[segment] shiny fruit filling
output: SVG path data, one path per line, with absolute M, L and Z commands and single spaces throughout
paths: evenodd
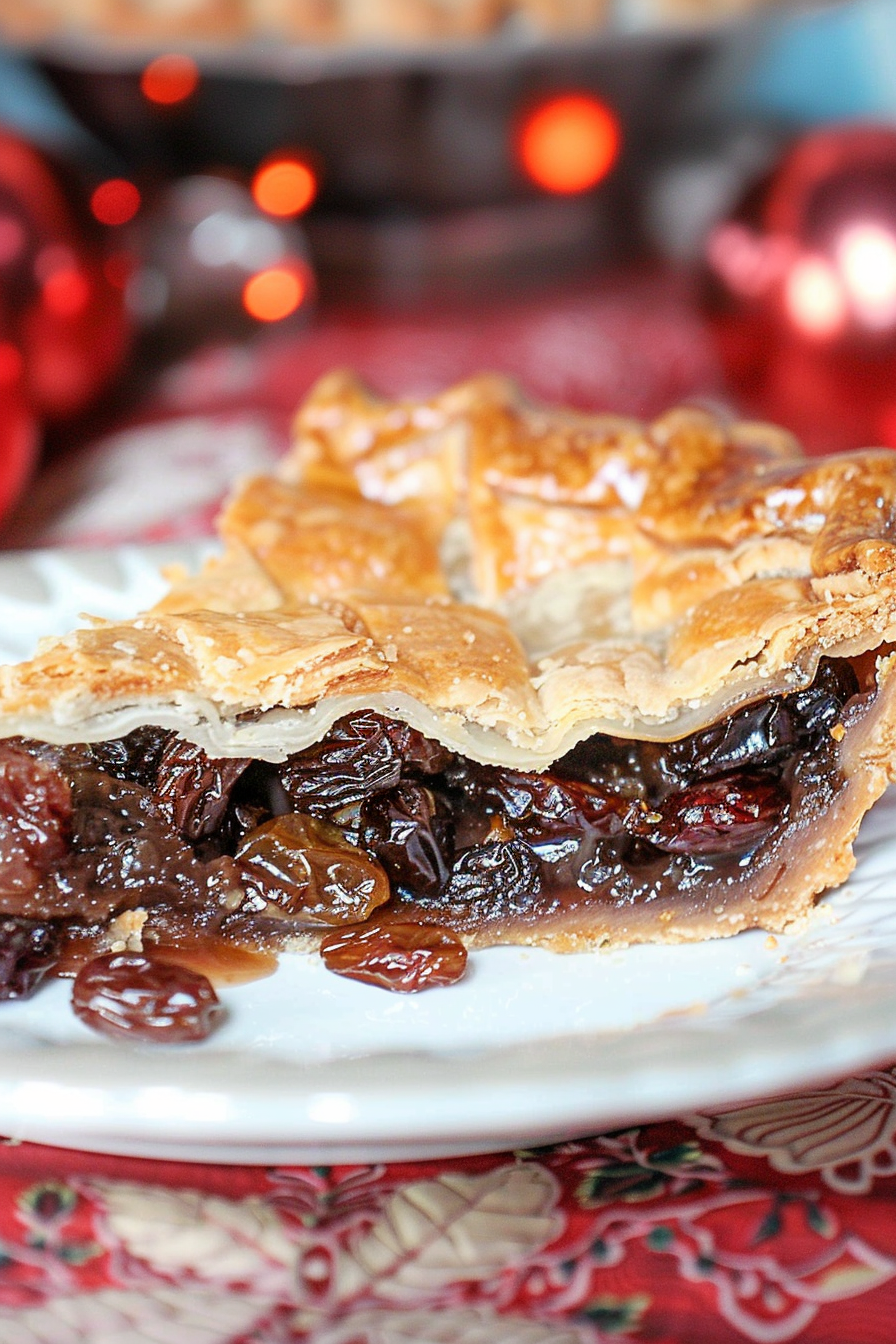
M 825 660 L 810 687 L 743 707 L 720 722 L 676 742 L 654 743 L 594 735 L 541 774 L 479 764 L 370 709 L 340 718 L 320 742 L 278 764 L 244 759 L 216 759 L 168 731 L 147 726 L 115 741 L 59 747 L 14 738 L 0 743 L 0 998 L 27 997 L 48 971 L 77 973 L 75 1004 L 79 1017 L 100 1029 L 152 1039 L 193 1040 L 208 1032 L 221 1015 L 195 975 L 223 944 L 264 952 L 308 935 L 320 942 L 324 963 L 335 972 L 403 992 L 453 982 L 465 971 L 466 943 L 529 941 L 572 913 L 651 904 L 655 912 L 689 892 L 709 902 L 746 871 L 760 868 L 783 833 L 810 824 L 842 786 L 837 745 L 843 708 L 860 690 L 853 668 L 846 660 Z

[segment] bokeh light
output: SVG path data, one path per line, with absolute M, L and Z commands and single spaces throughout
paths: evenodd
M 78 268 L 58 270 L 48 276 L 42 286 L 42 299 L 45 307 L 56 317 L 68 319 L 76 317 L 86 309 L 90 301 L 91 289 L 87 276 Z
M 297 158 L 283 157 L 270 161 L 259 168 L 252 181 L 252 196 L 257 206 L 266 213 L 278 217 L 293 217 L 307 210 L 315 198 L 318 184 L 314 171 L 307 163 Z
M 737 221 L 724 221 L 710 232 L 706 246 L 707 259 L 715 274 L 736 293 L 748 299 L 757 299 L 769 292 L 786 274 L 798 249 L 795 241 L 787 237 L 761 234 Z
M 541 103 L 527 114 L 519 130 L 518 147 L 519 161 L 531 181 L 548 192 L 559 194 L 577 194 L 596 186 L 608 173 L 617 159 L 621 143 L 620 123 L 614 112 L 600 100 L 588 94 L 566 94 L 553 97 Z
M 244 308 L 251 317 L 264 322 L 277 322 L 291 315 L 300 307 L 308 291 L 308 280 L 304 272 L 294 267 L 281 265 L 265 269 L 252 276 L 245 284 L 242 295 Z
M 235 265 L 252 272 L 272 266 L 284 256 L 285 247 L 281 229 L 270 220 L 240 214 L 234 208 L 213 210 L 193 228 L 188 241 L 189 254 L 204 267 L 223 267 Z
M 844 283 L 857 316 L 870 328 L 879 330 L 891 326 L 896 319 L 896 238 L 891 230 L 876 222 L 856 222 L 843 231 L 836 243 L 835 254 Z
M 132 220 L 139 210 L 141 203 L 141 196 L 137 187 L 127 179 L 115 178 L 101 183 L 92 193 L 90 204 L 93 215 L 100 223 L 111 226 L 120 226 Z
M 190 56 L 177 53 L 168 53 L 160 56 L 149 62 L 142 72 L 140 83 L 142 93 L 148 101 L 164 106 L 175 105 L 187 99 L 198 87 L 200 77 L 197 64 Z
M 838 273 L 825 257 L 808 255 L 799 259 L 790 270 L 784 285 L 784 302 L 787 313 L 794 325 L 806 335 L 817 338 L 829 338 L 840 333 L 847 322 L 847 308 L 846 297 Z

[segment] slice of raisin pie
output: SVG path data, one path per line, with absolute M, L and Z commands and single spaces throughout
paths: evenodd
M 639 942 L 704 940 L 755 927 L 781 932 L 804 920 L 817 894 L 847 876 L 858 822 L 892 777 L 896 731 L 896 456 L 885 449 L 808 461 L 788 434 L 763 424 L 725 423 L 698 409 L 676 409 L 652 423 L 528 406 L 503 379 L 480 376 L 426 402 L 377 401 L 347 374 L 324 379 L 297 415 L 294 445 L 278 474 L 244 481 L 219 521 L 223 550 L 195 577 L 177 573 L 164 600 L 131 622 L 101 622 L 44 644 L 31 662 L 1 670 L 0 907 L 7 945 L 7 992 L 26 992 L 55 955 L 71 971 L 99 956 L 179 962 L 319 945 L 332 968 L 407 990 L 457 977 L 467 946 L 534 942 L 562 951 Z

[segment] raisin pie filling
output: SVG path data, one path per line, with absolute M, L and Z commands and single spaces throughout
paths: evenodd
M 225 964 L 227 948 L 260 956 L 287 946 L 319 944 L 330 968 L 402 990 L 451 981 L 463 974 L 466 945 L 537 941 L 569 949 L 583 933 L 592 944 L 611 930 L 617 942 L 645 936 L 643 913 L 670 929 L 683 907 L 738 906 L 731 893 L 740 884 L 755 913 L 741 923 L 762 923 L 762 901 L 793 845 L 801 844 L 845 788 L 839 745 L 873 700 L 846 659 L 827 659 L 808 688 L 745 706 L 714 725 L 675 741 L 660 743 L 593 735 L 541 773 L 476 763 L 404 724 L 361 709 L 338 720 L 321 741 L 279 763 L 214 757 L 172 732 L 149 726 L 98 745 L 53 746 L 19 738 L 0 743 L 0 913 L 5 931 L 0 994 L 22 997 L 54 965 L 70 973 L 94 957 L 134 948 L 198 968 Z M 410 936 L 416 963 L 398 967 L 394 954 Z

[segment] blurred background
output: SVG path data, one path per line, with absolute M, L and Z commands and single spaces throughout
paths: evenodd
M 0 547 L 148 541 L 203 535 L 233 475 L 271 464 L 287 445 L 291 413 L 313 380 L 331 367 L 351 365 L 385 394 L 424 395 L 486 367 L 511 373 L 534 397 L 649 416 L 680 399 L 783 422 L 816 453 L 896 440 L 896 8 L 892 0 L 789 4 L 784 0 L 0 0 Z

